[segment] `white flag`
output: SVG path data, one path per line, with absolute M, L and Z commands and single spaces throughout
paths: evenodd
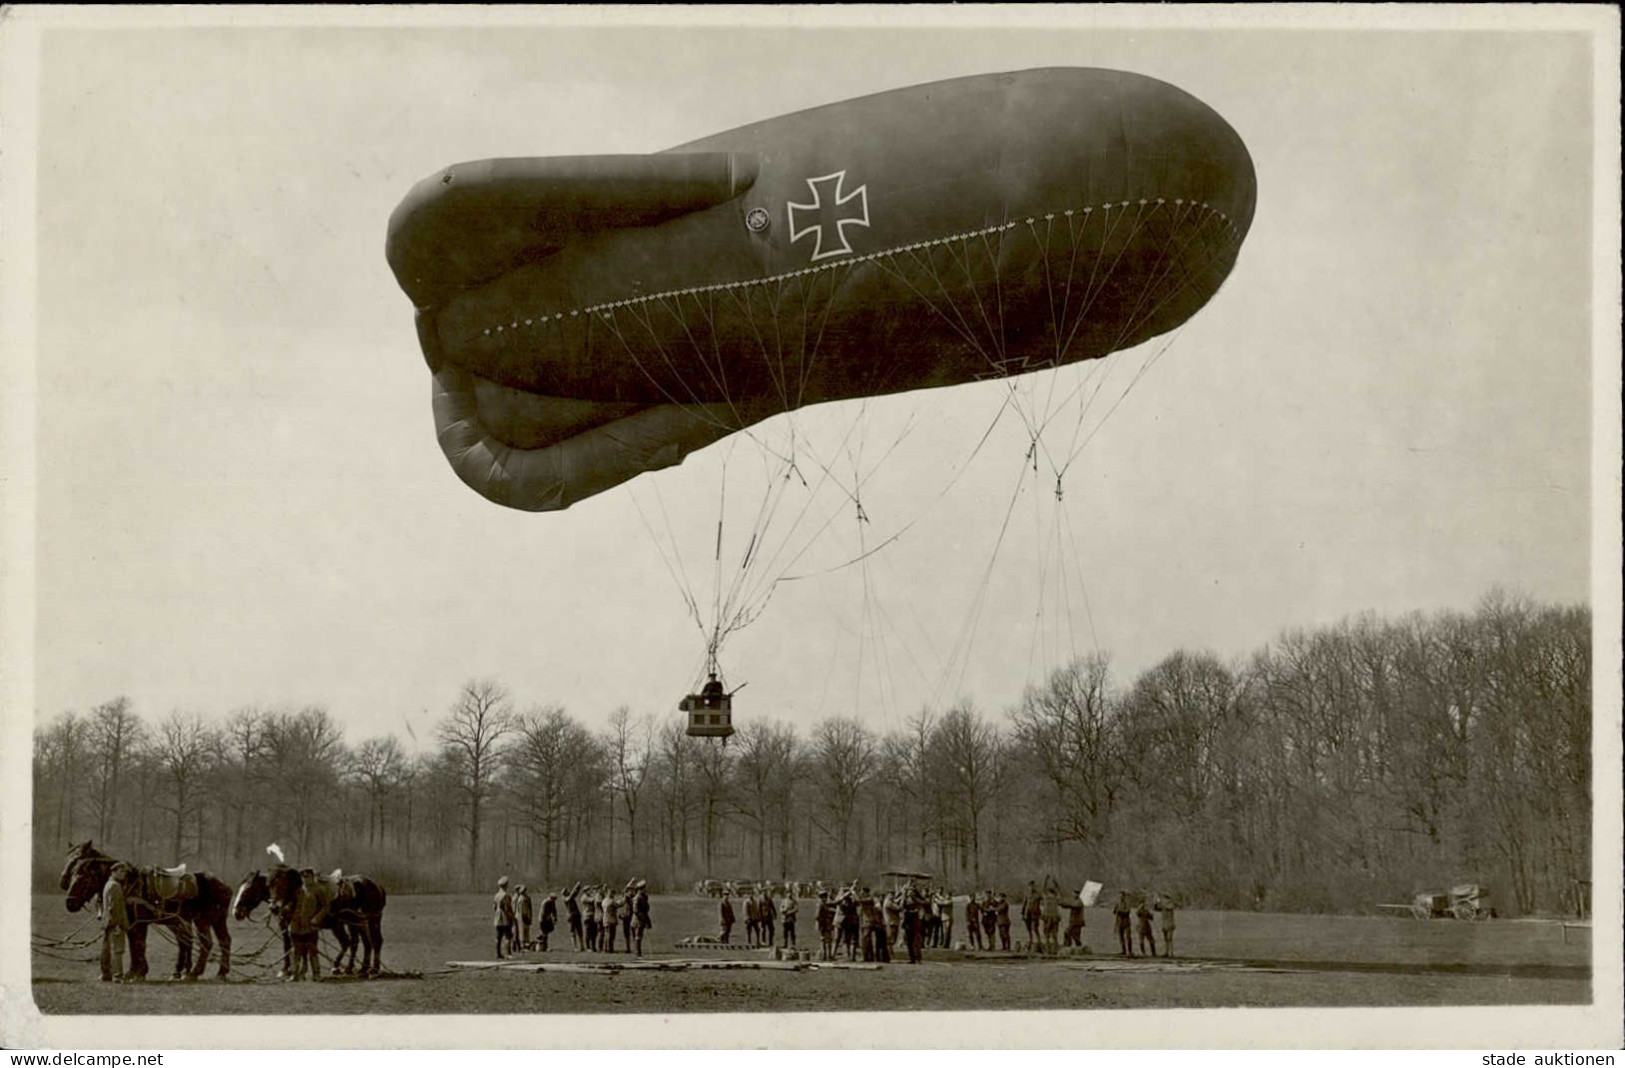
M 1093 881 L 1086 881 L 1083 887 L 1079 892 L 1079 901 L 1086 907 L 1095 905 L 1103 888 L 1103 884 Z

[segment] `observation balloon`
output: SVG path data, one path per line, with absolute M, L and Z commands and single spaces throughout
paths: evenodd
M 530 511 L 562 509 L 773 415 L 812 404 L 999 378 L 1107 355 L 1173 330 L 1206 304 L 1229 274 L 1254 214 L 1254 166 L 1237 133 L 1207 105 L 1171 85 L 1133 73 L 1067 68 L 968 77 L 867 96 L 749 125 L 655 154 L 500 159 L 456 164 L 417 183 L 390 217 L 385 255 L 416 310 L 417 334 L 431 371 L 438 441 L 458 476 L 493 502 Z

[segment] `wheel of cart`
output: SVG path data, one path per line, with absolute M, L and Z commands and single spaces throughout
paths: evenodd
M 1452 909 L 1453 916 L 1459 920 L 1472 920 L 1478 914 L 1473 902 L 1467 900 L 1463 900 L 1455 903 Z
M 1430 908 L 1429 904 L 1423 901 L 1417 901 L 1410 906 L 1411 913 L 1415 919 L 1425 920 L 1430 918 Z

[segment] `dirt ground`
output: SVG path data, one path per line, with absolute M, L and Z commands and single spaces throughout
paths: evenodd
M 1560 924 L 1536 921 L 1460 921 L 1189 911 L 1180 913 L 1173 958 L 1118 958 L 1109 910 L 1088 909 L 1085 939 L 1089 955 L 1056 959 L 929 949 L 919 967 L 897 962 L 876 970 L 710 970 L 585 974 L 451 969 L 448 962 L 494 960 L 489 899 L 482 894 L 392 897 L 384 919 L 384 966 L 414 978 L 283 983 L 269 976 L 281 942 L 270 941 L 262 910 L 250 923 L 233 923 L 234 964 L 228 981 L 217 981 L 213 962 L 201 983 L 169 982 L 176 949 L 158 933 L 148 943 L 153 978 L 141 985 L 99 983 L 96 950 L 47 944 L 94 933 L 85 916 L 66 913 L 60 894 L 33 897 L 34 997 L 42 1013 L 222 1014 L 728 1012 L 1087 1008 L 1585 1004 L 1591 1000 L 1590 946 L 1573 932 L 1565 945 Z M 717 931 L 715 902 L 688 896 L 655 897 L 646 959 L 765 959 L 763 951 L 698 951 L 674 947 L 676 940 Z M 578 954 L 556 949 L 519 958 L 545 962 L 630 960 L 626 955 Z M 801 910 L 800 944 L 818 948 L 811 901 Z M 1012 941 L 1025 937 L 1018 922 Z

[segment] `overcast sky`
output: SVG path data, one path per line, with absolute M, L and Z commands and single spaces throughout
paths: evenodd
M 1258 211 L 1234 272 L 1217 297 L 1176 334 L 1091 368 L 1041 374 L 1017 385 L 1023 403 L 1100 388 L 1058 503 L 1052 473 L 1023 473 L 1029 438 L 994 382 L 802 413 L 797 424 L 842 470 L 867 472 L 862 529 L 850 504 L 820 490 L 800 530 L 823 534 L 722 655 L 739 713 L 808 725 L 833 713 L 892 728 L 922 705 L 965 697 L 994 713 L 1075 652 L 1108 651 L 1122 680 L 1178 647 L 1242 656 L 1288 627 L 1324 624 L 1354 613 L 1468 608 L 1497 584 L 1547 601 L 1587 602 L 1591 587 L 1592 61 L 1589 36 L 1549 33 L 1069 29 L 496 28 L 478 29 L 263 29 L 53 31 L 41 54 L 38 190 L 36 696 L 42 717 L 127 694 L 143 714 L 323 704 L 356 740 L 432 721 L 471 677 L 501 679 L 520 708 L 556 702 L 596 727 L 616 705 L 666 716 L 694 679 L 705 650 L 679 586 L 709 595 L 724 458 L 731 502 L 754 501 L 764 461 L 756 443 L 739 437 L 559 513 L 526 515 L 490 503 L 458 482 L 435 442 L 429 375 L 382 248 L 387 216 L 414 182 L 448 163 L 497 156 L 648 152 L 805 107 L 947 77 L 1048 66 L 1109 66 L 1171 81 L 1219 111 L 1248 145 L 1258 174 Z M 815 574 L 901 531 L 863 565 Z M 745 550 L 731 511 L 724 563 Z M 1076 405 L 1054 425 L 1063 445 L 1076 432 Z

